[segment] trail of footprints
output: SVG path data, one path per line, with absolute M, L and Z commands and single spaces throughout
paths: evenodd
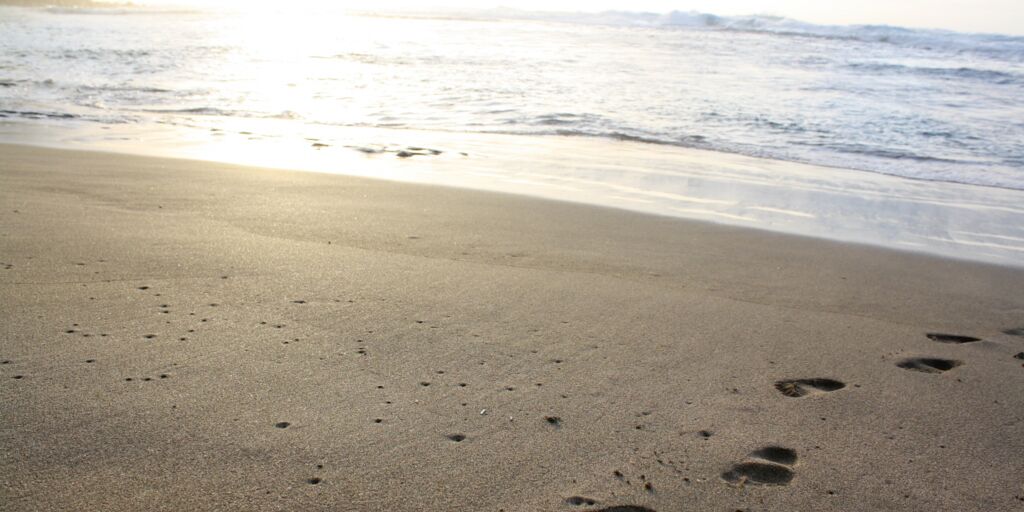
M 918 372 L 935 374 L 942 373 L 951 370 L 964 364 L 962 361 L 935 357 L 915 357 L 904 359 L 896 363 L 897 367 L 904 369 Z M 926 333 L 927 338 L 938 343 L 958 345 L 983 341 L 979 338 L 963 335 L 940 333 Z
M 735 464 L 720 476 L 726 482 L 737 486 L 750 485 L 781 486 L 788 485 L 794 478 L 793 468 L 797 461 L 796 450 L 778 446 L 767 446 L 750 453 L 743 461 Z M 828 378 L 782 379 L 775 383 L 775 388 L 786 397 L 798 398 L 832 392 L 845 388 L 846 384 L 840 381 Z M 923 373 L 940 374 L 965 364 L 961 361 L 936 357 L 914 357 L 900 360 L 895 365 L 900 368 Z M 925 337 L 937 343 L 959 345 L 978 342 L 983 340 L 972 336 L 942 333 L 926 333 Z M 1007 335 L 1024 337 L 1024 328 L 1015 328 L 1002 331 Z M 1015 358 L 1024 360 L 1024 351 L 1015 355 Z
M 796 449 L 771 445 L 754 450 L 719 476 L 724 482 L 738 486 L 785 486 L 791 483 L 795 476 L 794 470 L 798 459 Z M 785 397 L 799 399 L 830 393 L 846 388 L 846 384 L 838 380 L 822 377 L 777 380 L 773 387 Z M 922 373 L 941 374 L 965 364 L 959 360 L 934 357 L 910 357 L 896 362 L 898 368 Z M 598 506 L 600 502 L 594 499 L 580 496 L 572 496 L 563 500 L 566 505 L 574 507 L 587 507 L 589 512 L 656 512 L 651 509 L 635 505 L 621 505 L 597 509 L 588 508 Z M 934 342 L 952 345 L 961 345 L 983 341 L 979 338 L 958 334 L 926 333 L 925 337 Z M 563 421 L 559 416 L 544 416 L 541 420 L 554 430 L 562 429 Z M 455 445 L 461 444 L 469 438 L 464 433 L 451 433 L 444 436 L 445 440 Z M 127 382 L 169 379 L 169 374 L 160 374 L 156 377 L 124 378 Z M 78 325 L 74 324 L 65 333 L 89 337 L 92 333 L 83 333 Z M 1003 330 L 1006 335 L 1024 337 L 1024 327 Z M 287 420 L 272 424 L 275 429 L 286 430 L 292 425 Z M 305 481 L 311 485 L 319 485 L 324 481 L 318 476 L 313 476 Z M 644 482 L 643 488 L 650 493 L 655 492 L 652 483 L 641 477 Z M 286 325 L 260 322 L 261 326 L 282 329 Z M 159 304 L 160 313 L 169 314 L 171 307 L 167 304 Z M 157 338 L 155 334 L 147 334 L 142 337 L 148 341 Z M 705 439 L 711 437 L 710 431 L 702 431 L 701 436 Z M 1013 356 L 1019 360 L 1024 360 L 1024 351 Z M 364 347 L 356 352 L 362 356 L 368 355 Z M 292 300 L 294 304 L 306 304 L 306 300 Z M 428 381 L 419 382 L 420 387 L 431 386 Z M 139 290 L 148 291 L 150 286 L 139 286 Z M 2 360 L 0 364 L 9 365 L 12 360 Z M 621 472 L 615 471 L 616 478 L 623 479 Z M 108 337 L 107 333 L 95 333 L 100 337 Z M 18 374 L 13 379 L 21 379 L 25 376 Z M 95 363 L 96 359 L 89 359 L 85 363 Z M 384 421 L 379 418 L 373 421 L 378 424 Z M 317 464 L 317 470 L 323 469 L 323 465 Z M 215 307 L 219 305 L 211 303 L 208 307 Z M 507 386 L 508 392 L 515 389 Z

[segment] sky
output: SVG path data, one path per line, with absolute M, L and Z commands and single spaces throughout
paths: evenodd
M 374 1 L 304 0 L 290 0 L 287 5 L 306 6 L 326 5 L 337 6 L 344 5 L 359 9 L 376 8 L 398 9 L 407 8 L 422 11 L 437 7 L 474 8 L 510 7 L 527 10 L 590 11 L 617 10 L 663 12 L 675 10 L 700 12 L 724 15 L 773 14 L 819 24 L 882 24 L 921 28 L 936 28 L 970 32 L 985 32 L 1024 35 L 1024 0 L 586 0 L 378 0 Z M 135 3 L 167 3 L 208 5 L 217 3 L 248 7 L 262 3 L 256 0 L 135 0 Z M 280 0 L 264 3 L 280 6 Z

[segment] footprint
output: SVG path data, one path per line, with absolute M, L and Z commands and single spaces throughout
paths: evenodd
M 802 379 L 780 380 L 775 383 L 775 388 L 788 397 L 801 397 L 809 395 L 830 392 L 845 388 L 846 385 L 842 382 L 836 380 L 824 378 L 813 378 L 809 379 Z
M 740 485 L 788 485 L 795 475 L 791 467 L 797 460 L 796 450 L 777 446 L 767 446 L 750 453 L 745 461 L 735 464 L 732 468 L 721 475 L 723 480 L 731 484 Z
M 927 373 L 941 373 L 962 365 L 962 361 L 934 358 L 909 358 L 897 363 L 898 367 L 910 370 Z
M 791 466 L 795 464 L 797 460 L 797 455 L 795 450 L 777 446 L 768 446 L 759 449 L 751 453 L 749 457 L 755 457 L 782 465 Z
M 566 498 L 565 501 L 567 504 L 575 506 L 581 506 L 585 505 L 588 506 L 592 506 L 598 503 L 594 500 L 589 498 L 578 496 L 571 496 L 573 497 Z
M 787 485 L 793 479 L 793 471 L 786 467 L 777 464 L 758 462 L 746 462 L 735 465 L 730 471 L 723 473 L 722 478 L 727 482 L 731 484 L 742 485 Z
M 1024 337 L 1024 326 L 1019 328 L 1013 328 L 1004 330 L 1003 333 L 1008 335 Z
M 926 336 L 931 340 L 942 343 L 959 344 L 981 341 L 981 339 L 975 337 L 959 335 L 936 333 L 927 333 Z

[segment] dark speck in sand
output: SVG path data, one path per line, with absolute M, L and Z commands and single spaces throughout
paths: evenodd
M 317 485 L 321 483 L 323 481 L 319 478 L 315 477 L 307 480 L 308 483 L 312 485 Z
M 290 426 L 290 422 L 279 422 L 274 425 L 275 427 L 280 429 L 284 429 Z
M 561 418 L 556 416 L 547 416 L 543 419 L 549 424 L 557 427 L 561 425 Z
M 461 442 L 466 439 L 466 436 L 462 434 L 451 434 L 446 436 L 448 439 L 454 442 Z

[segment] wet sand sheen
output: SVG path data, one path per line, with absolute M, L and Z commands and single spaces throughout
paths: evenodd
M 1024 501 L 1017 475 L 1024 473 L 1024 369 L 1021 365 L 1024 271 L 864 247 L 498 194 L 208 163 L 0 146 L 0 341 L 0 406 L 4 407 L 1 499 L 13 509 L 452 510 L 1010 510 Z

